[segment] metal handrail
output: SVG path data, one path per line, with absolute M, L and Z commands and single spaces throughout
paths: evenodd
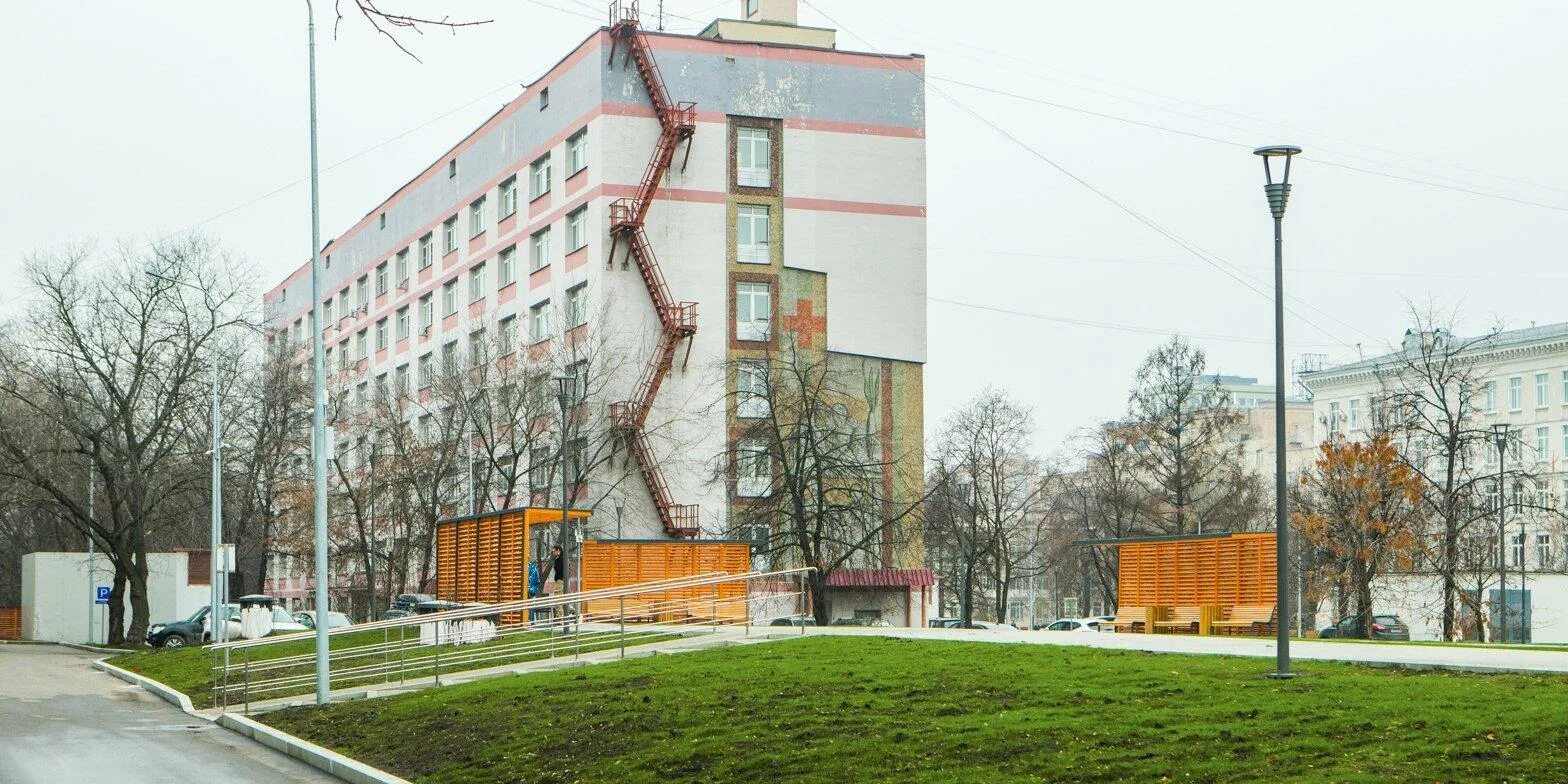
M 762 572 L 728 573 L 714 572 L 623 586 L 562 594 L 503 603 L 477 605 L 435 613 L 410 616 L 330 629 L 327 635 L 332 636 L 375 630 L 415 627 L 425 624 L 485 617 L 601 600 L 635 596 L 653 592 L 694 588 L 760 578 L 792 576 L 814 571 L 816 567 L 798 567 L 790 569 Z M 259 638 L 255 640 L 241 640 L 210 645 L 205 648 L 215 651 L 251 648 L 315 638 L 315 631 Z

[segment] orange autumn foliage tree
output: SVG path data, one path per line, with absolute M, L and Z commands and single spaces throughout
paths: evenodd
M 1423 481 L 1402 461 L 1386 433 L 1365 442 L 1325 441 L 1312 469 L 1301 476 L 1302 493 L 1292 521 L 1308 542 L 1330 556 L 1330 568 L 1352 588 L 1360 634 L 1368 636 L 1373 613 L 1371 587 L 1374 578 L 1397 566 L 1407 568 L 1418 545 Z

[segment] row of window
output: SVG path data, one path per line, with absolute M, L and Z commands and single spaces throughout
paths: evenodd
M 1534 400 L 1535 408 L 1540 409 L 1548 408 L 1550 404 L 1551 374 L 1547 372 L 1536 372 L 1534 376 Z M 1513 376 L 1507 379 L 1508 386 L 1507 390 L 1509 410 L 1516 412 L 1524 409 L 1524 376 Z M 1486 382 L 1483 388 L 1483 407 L 1486 413 L 1495 413 L 1498 409 L 1498 383 L 1495 379 Z M 1568 405 L 1568 370 L 1561 370 L 1560 377 L 1561 402 Z

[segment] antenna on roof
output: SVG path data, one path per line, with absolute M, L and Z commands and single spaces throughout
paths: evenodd
M 658 5 L 657 30 L 663 33 L 664 29 L 664 4 L 663 0 L 659 0 Z

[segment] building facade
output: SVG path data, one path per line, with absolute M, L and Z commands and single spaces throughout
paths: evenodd
M 717 21 L 698 36 L 657 33 L 617 24 L 597 30 L 486 122 L 323 248 L 324 331 L 332 393 L 345 399 L 388 387 L 418 400 L 442 373 L 484 339 L 499 347 L 484 362 L 504 363 L 513 352 L 538 359 L 594 341 L 606 374 L 602 399 L 586 400 L 624 435 L 623 456 L 594 470 L 613 474 L 576 503 L 597 506 L 612 493 L 622 537 L 732 536 L 732 506 L 768 486 L 715 475 L 712 464 L 736 450 L 732 438 L 750 384 L 744 362 L 789 341 L 861 371 L 880 411 L 879 433 L 899 472 L 921 475 L 922 367 L 926 354 L 924 59 L 836 50 L 833 31 L 796 26 L 794 0 L 737 1 L 742 18 Z M 269 324 L 307 358 L 312 301 L 308 263 L 264 295 Z M 918 566 L 920 555 L 905 553 L 885 566 Z M 554 455 L 513 455 L 520 465 Z
M 1467 478 L 1483 490 L 1467 547 L 1475 552 L 1462 588 L 1479 597 L 1491 616 L 1483 622 L 1496 630 L 1503 626 L 1502 607 L 1508 607 L 1510 641 L 1568 641 L 1568 553 L 1564 549 L 1564 508 L 1568 506 L 1568 323 L 1505 331 L 1478 338 L 1461 338 L 1439 331 L 1407 331 L 1399 351 L 1302 375 L 1302 383 L 1313 392 L 1315 440 L 1366 438 L 1379 427 L 1389 388 L 1410 356 L 1450 354 L 1474 381 L 1464 426 L 1475 443 L 1465 459 Z M 1416 573 L 1391 576 L 1378 587 L 1378 598 L 1404 617 L 1414 637 L 1438 638 L 1440 585 L 1418 561 Z M 1422 437 L 1394 434 L 1408 461 L 1423 465 L 1439 448 Z M 1493 426 L 1502 426 L 1507 438 L 1501 462 L 1492 438 Z M 1497 482 L 1490 477 L 1506 471 L 1502 491 L 1505 501 L 1499 510 Z M 1454 349 L 1431 348 L 1433 340 Z
M 1261 383 L 1257 378 L 1227 375 L 1207 376 L 1208 383 L 1216 383 L 1230 397 L 1231 407 L 1242 418 L 1233 436 L 1241 442 L 1241 460 L 1245 468 L 1256 474 L 1273 477 L 1275 469 L 1275 386 Z M 1288 476 L 1295 476 L 1311 466 L 1316 457 L 1317 449 L 1313 423 L 1313 403 L 1288 394 L 1285 403 L 1286 431 L 1286 467 Z

